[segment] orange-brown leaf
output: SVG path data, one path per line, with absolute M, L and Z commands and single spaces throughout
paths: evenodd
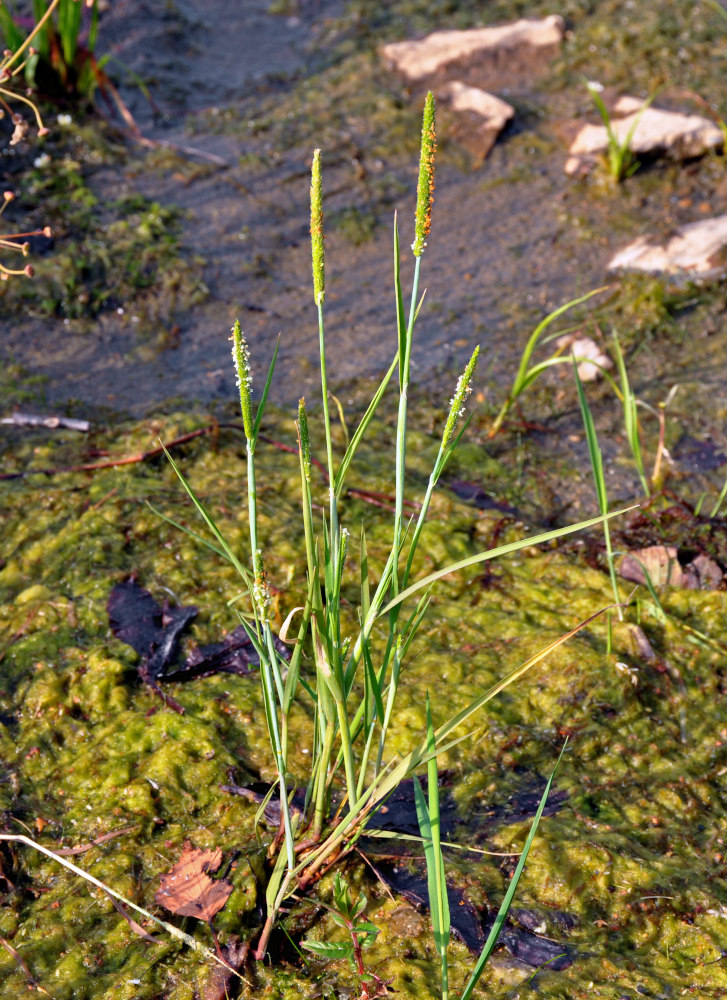
M 217 871 L 222 861 L 222 853 L 220 849 L 206 851 L 198 849 L 186 842 L 179 860 L 168 873 L 161 876 L 159 888 L 155 896 L 156 901 L 170 911 L 182 916 L 191 916 L 209 922 L 225 904 L 233 890 L 232 884 L 227 879 L 213 880 L 208 873 Z

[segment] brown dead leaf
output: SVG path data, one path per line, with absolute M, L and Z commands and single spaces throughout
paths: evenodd
M 668 585 L 679 587 L 685 587 L 685 574 L 678 560 L 676 546 L 654 545 L 627 553 L 621 562 L 620 573 L 623 578 L 641 584 L 645 584 L 647 575 L 654 587 L 659 588 Z
M 195 848 L 190 842 L 185 842 L 181 857 L 171 870 L 160 877 L 160 887 L 155 896 L 156 901 L 170 911 L 181 916 L 190 916 L 210 922 L 215 915 L 225 904 L 233 890 L 232 884 L 227 879 L 213 880 L 208 873 L 217 871 L 222 861 L 222 853 L 220 849 L 206 851 Z

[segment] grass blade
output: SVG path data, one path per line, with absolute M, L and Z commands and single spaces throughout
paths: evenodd
M 277 340 L 268 371 L 262 395 L 257 410 L 253 430 L 253 441 L 256 443 L 268 395 L 272 380 L 280 345 L 280 334 L 278 334 Z
M 466 558 L 428 575 L 401 592 L 379 611 L 376 617 L 382 617 L 413 594 L 448 575 L 503 555 L 518 551 L 525 547 L 541 544 L 602 523 L 632 510 L 640 505 L 635 504 L 626 508 L 571 525 L 493 548 Z
M 620 601 L 608 520 L 608 505 L 607 490 L 602 455 L 592 414 L 586 398 L 582 383 L 578 373 L 578 368 L 574 358 L 573 365 L 582 417 L 585 430 L 589 453 L 598 499 L 599 507 L 604 518 L 603 525 L 607 556 L 608 569 L 615 601 L 617 605 Z M 624 619 L 619 606 L 619 621 Z
M 340 498 L 343 489 L 346 473 L 366 431 L 377 410 L 382 397 L 398 365 L 399 357 L 397 353 L 370 402 L 365 413 L 351 439 L 335 477 L 334 486 L 336 496 Z
M 435 945 L 440 956 L 441 972 L 441 1000 L 448 999 L 448 965 L 447 954 L 450 937 L 450 915 L 443 856 L 441 846 L 441 835 L 437 764 L 434 731 L 432 721 L 429 694 L 426 702 L 427 724 L 427 743 L 430 756 L 427 763 L 428 781 L 428 802 L 426 801 L 418 777 L 413 778 L 417 816 L 424 847 L 430 907 Z
M 492 928 L 475 967 L 462 995 L 461 1000 L 468 1000 L 472 993 L 497 942 L 498 937 L 510 908 L 542 815 L 550 790 L 553 781 L 567 746 L 567 738 L 558 759 L 546 785 L 517 866 Z
M 252 580 L 249 573 L 241 563 L 228 544 L 211 516 L 201 502 L 164 445 L 162 444 L 166 456 L 179 480 L 213 535 L 218 542 L 226 558 L 233 565 L 248 587 L 252 587 Z

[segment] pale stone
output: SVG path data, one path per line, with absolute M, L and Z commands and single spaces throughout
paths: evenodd
M 546 63 L 559 49 L 564 31 L 564 20 L 556 14 L 542 19 L 523 19 L 500 26 L 466 30 L 440 30 L 418 41 L 409 40 L 385 45 L 380 49 L 384 60 L 413 86 L 434 86 L 454 77 L 468 84 L 500 90 L 520 80 L 530 77 L 545 67 Z
M 469 86 L 459 81 L 451 81 L 436 89 L 437 102 L 443 102 L 455 119 L 451 131 L 457 139 L 476 159 L 482 161 L 487 156 L 503 128 L 514 117 L 515 111 L 508 103 L 482 89 Z
M 692 590 L 716 590 L 722 582 L 723 574 L 718 564 L 706 554 L 701 553 L 683 568 L 679 562 L 677 548 L 673 546 L 655 545 L 627 553 L 622 559 L 620 565 L 620 574 L 624 579 L 641 584 L 646 584 L 648 579 L 654 587 L 660 588 L 667 585 Z
M 613 257 L 608 266 L 611 271 L 626 270 L 668 275 L 680 275 L 684 277 L 707 278 L 717 277 L 727 272 L 727 214 L 680 226 L 663 246 L 645 236 L 639 237 Z
M 603 352 L 601 348 L 592 338 L 575 334 L 566 334 L 556 340 L 556 347 L 562 351 L 566 350 L 576 358 L 576 365 L 579 378 L 584 382 L 594 381 L 603 375 L 603 369 L 610 369 L 613 365 L 611 359 Z
M 669 111 L 650 107 L 643 110 L 643 102 L 633 97 L 623 96 L 614 104 L 611 128 L 619 143 L 625 144 L 627 140 L 632 153 L 636 156 L 666 154 L 678 159 L 687 159 L 699 156 L 710 150 L 722 147 L 724 140 L 721 130 L 710 120 L 702 116 Z M 609 142 L 607 130 L 604 125 L 587 124 L 581 128 L 570 147 L 565 169 L 566 175 L 585 175 L 608 150 Z

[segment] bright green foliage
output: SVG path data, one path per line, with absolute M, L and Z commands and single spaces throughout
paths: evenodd
M 441 972 L 442 1000 L 448 1000 L 448 963 L 447 954 L 450 937 L 450 915 L 443 856 L 441 846 L 441 835 L 438 778 L 434 731 L 429 697 L 427 693 L 427 745 L 431 755 L 427 763 L 428 802 L 425 798 L 418 778 L 414 776 L 415 801 L 419 826 L 423 841 L 427 871 L 430 908 L 435 947 L 440 957 Z
M 336 872 L 333 886 L 334 905 L 327 908 L 333 922 L 348 932 L 351 940 L 337 941 L 320 941 L 308 938 L 301 942 L 303 947 L 325 960 L 348 959 L 359 974 L 363 971 L 357 962 L 362 949 L 372 945 L 379 931 L 372 923 L 361 918 L 368 904 L 367 896 L 361 894 L 356 900 L 352 897 L 349 884 L 340 872 Z
M 103 76 L 102 69 L 106 59 L 97 62 L 94 55 L 98 28 L 98 0 L 87 3 L 81 0 L 33 0 L 33 14 L 36 25 L 31 33 L 34 51 L 24 65 L 26 83 L 32 87 L 43 77 L 44 87 L 48 86 L 48 71 L 52 74 L 61 90 L 90 98 Z M 7 47 L 16 53 L 29 42 L 10 6 L 4 2 L 0 8 L 0 31 Z
M 534 352 L 543 339 L 546 330 L 552 323 L 568 310 L 588 300 L 595 295 L 605 290 L 604 286 L 568 302 L 552 311 L 534 329 L 525 346 L 513 384 L 491 428 L 489 436 L 493 437 L 499 430 L 510 409 L 528 387 L 551 366 L 570 362 L 570 357 L 557 352 L 540 362 L 531 363 Z
M 592 414 L 586 398 L 583 386 L 579 376 L 577 362 L 573 358 L 573 366 L 581 411 L 600 511 L 604 518 L 603 524 L 608 566 L 614 597 L 614 602 L 618 605 L 619 621 L 623 618 L 620 602 L 610 535 L 609 523 L 606 518 L 608 513 L 608 501 L 603 459 Z

